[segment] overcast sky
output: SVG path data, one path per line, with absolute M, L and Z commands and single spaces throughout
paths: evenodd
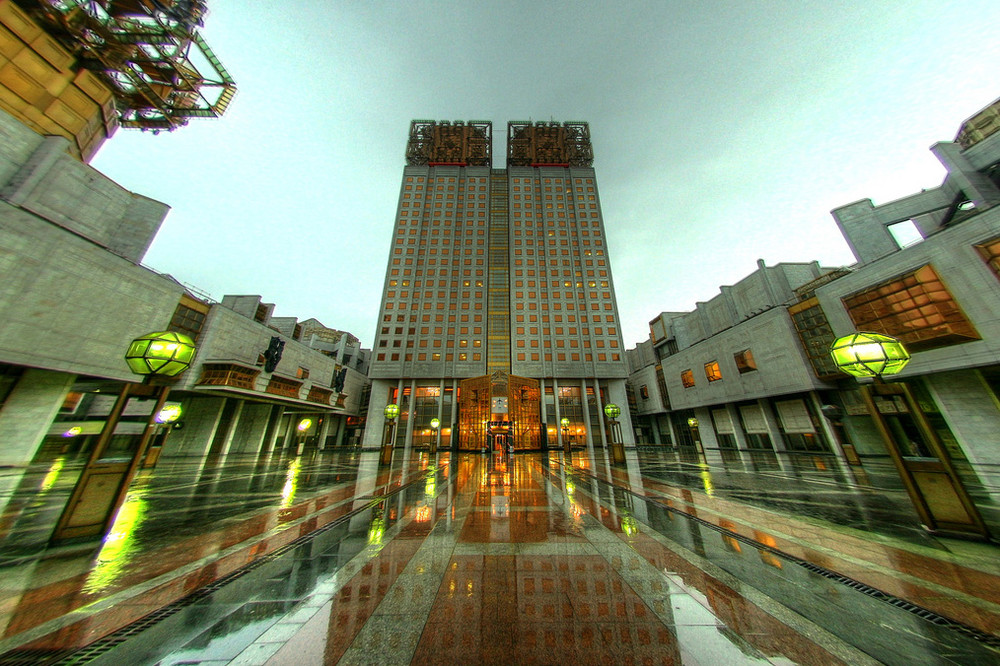
M 927 148 L 937 141 L 953 139 L 962 121 L 998 97 L 1000 3 L 995 0 L 864 2 L 813 1 L 509 2 L 337 2 L 330 0 L 212 0 L 203 33 L 240 88 L 225 118 L 195 121 L 171 134 L 120 130 L 92 163 L 122 185 L 173 207 L 143 263 L 220 299 L 225 294 L 261 294 L 279 316 L 311 317 L 356 334 L 367 348 L 373 344 L 410 119 L 494 121 L 494 166 L 503 168 L 507 120 L 584 120 L 590 124 L 611 262 L 626 347 L 648 338 L 648 321 L 662 311 L 686 311 L 755 270 L 756 262 L 817 261 L 829 266 L 849 265 L 854 260 L 828 212 L 865 197 L 879 204 L 940 184 L 945 172 Z

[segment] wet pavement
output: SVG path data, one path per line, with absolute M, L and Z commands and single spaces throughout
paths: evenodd
M 0 664 L 510 664 L 618 663 L 653 664 L 1000 664 L 1000 560 L 996 546 L 931 537 L 921 528 L 891 470 L 874 462 L 863 469 L 845 468 L 828 456 L 744 455 L 713 459 L 662 451 L 629 451 L 627 465 L 611 465 L 602 451 L 503 455 L 398 453 L 392 467 L 378 467 L 378 452 L 349 451 L 217 460 L 166 460 L 137 479 L 104 544 L 51 548 L 45 544 L 83 461 L 53 452 L 25 473 L 9 470 L 0 540 Z

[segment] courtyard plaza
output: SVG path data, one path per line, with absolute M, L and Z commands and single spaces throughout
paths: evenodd
M 51 546 L 48 540 L 85 460 L 80 452 L 46 447 L 5 497 L 0 537 L 0 664 L 516 664 L 1000 664 L 1000 559 L 996 545 L 935 537 L 925 532 L 887 460 L 850 468 L 828 455 L 628 449 L 626 464 L 613 465 L 605 451 L 467 453 L 396 450 L 391 466 L 379 466 L 379 451 L 352 449 L 162 460 L 138 477 L 104 542 Z

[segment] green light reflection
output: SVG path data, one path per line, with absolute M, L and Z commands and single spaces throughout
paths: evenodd
M 148 488 L 141 488 L 129 493 L 117 514 L 110 530 L 103 540 L 103 544 L 95 559 L 95 565 L 81 588 L 83 592 L 92 594 L 101 592 L 112 586 L 118 579 L 130 561 L 137 546 L 133 538 L 135 531 L 144 519 L 149 504 L 144 497 Z
M 66 460 L 65 456 L 61 456 L 56 459 L 55 460 L 42 481 L 39 490 L 39 494 L 45 493 L 52 488 L 60 475 Z
M 288 508 L 294 500 L 297 487 L 297 480 L 301 467 L 301 459 L 295 458 L 290 463 L 286 475 L 286 481 L 282 490 L 282 501 L 279 508 Z

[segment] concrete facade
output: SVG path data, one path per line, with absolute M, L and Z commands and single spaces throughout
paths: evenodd
M 343 442 L 346 418 L 359 416 L 367 382 L 364 372 L 347 367 L 341 395 L 332 390 L 341 366 L 334 357 L 275 330 L 270 321 L 274 305 L 261 303 L 258 296 L 225 297 L 228 306 L 193 298 L 177 280 L 139 265 L 167 211 L 166 205 L 127 191 L 67 152 L 68 141 L 61 137 L 43 137 L 0 110 L 0 269 L 4 276 L 0 290 L 0 369 L 9 388 L 0 397 L 0 465 L 22 466 L 30 462 L 46 438 L 61 437 L 67 422 L 80 426 L 81 446 L 91 445 L 109 408 L 95 411 L 90 407 L 92 396 L 116 394 L 124 384 L 139 381 L 124 362 L 124 351 L 135 337 L 152 331 L 179 330 L 197 338 L 196 363 L 172 384 L 171 400 L 182 403 L 184 428 L 169 433 L 163 455 L 221 454 L 265 446 L 265 433 L 275 434 L 272 412 L 312 414 L 317 425 L 310 442 L 319 447 L 319 430 Z M 204 379 L 204 368 L 214 363 L 240 366 L 258 374 L 253 385 L 240 389 Z M 259 372 L 260 356 L 275 335 L 286 341 L 284 354 L 273 374 Z M 272 375 L 285 379 L 283 396 L 269 389 Z M 118 433 L 132 432 L 138 423 L 121 424 Z M 296 382 L 296 395 L 288 395 Z
M 677 445 L 740 449 L 798 450 L 847 456 L 838 444 L 850 444 L 861 457 L 887 455 L 887 449 L 861 397 L 858 382 L 835 370 L 826 351 L 834 339 L 862 329 L 899 338 L 909 347 L 913 359 L 893 380 L 906 382 L 917 397 L 920 407 L 969 487 L 988 522 L 1000 515 L 987 498 L 1000 495 L 1000 276 L 1000 133 L 977 131 L 973 137 L 962 130 L 959 142 L 941 142 L 930 147 L 947 171 L 941 186 L 878 206 L 868 199 L 835 209 L 832 214 L 859 263 L 845 269 L 823 269 L 814 264 L 766 266 L 687 313 L 663 313 L 650 322 L 654 360 L 643 347 L 629 351 L 636 416 L 648 427 L 667 417 Z M 892 231 L 899 224 L 913 225 L 922 239 L 902 247 Z M 651 390 L 656 369 L 662 369 L 668 395 L 664 398 Z M 751 350 L 755 368 L 738 368 L 741 350 Z M 981 114 L 1000 114 L 999 101 Z M 650 398 L 639 400 L 640 388 L 645 386 Z M 834 420 L 844 427 L 836 433 Z

